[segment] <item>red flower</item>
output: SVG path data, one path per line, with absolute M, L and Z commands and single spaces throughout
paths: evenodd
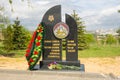
M 29 67 L 30 65 L 30 63 L 28 62 Z
M 38 36 L 37 39 L 40 40 L 41 40 L 41 36 Z
M 25 56 L 28 57 L 29 55 L 30 54 L 26 53 Z
M 36 31 L 35 30 L 33 35 L 36 35 Z
M 35 61 L 31 58 L 30 57 L 30 62 L 34 62 Z
M 30 51 L 30 49 L 28 49 L 27 48 L 26 53 L 29 53 Z
M 31 50 L 32 44 L 31 42 L 28 46 L 28 48 L 30 48 Z
M 36 46 L 40 46 L 40 42 L 38 42 L 37 41 Z
M 33 37 L 32 39 L 31 39 L 29 44 L 32 44 L 34 41 Z
M 38 24 L 38 26 L 41 26 L 41 24 Z
M 42 32 L 42 28 L 41 29 L 40 27 L 39 32 Z
M 35 38 L 36 32 L 36 30 L 33 34 L 32 38 Z
M 48 64 L 48 66 L 51 66 L 51 64 Z
M 37 55 L 39 53 L 36 51 L 34 51 L 34 55 Z

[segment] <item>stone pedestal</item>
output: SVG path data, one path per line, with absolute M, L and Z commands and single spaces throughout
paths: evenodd
M 69 66 L 75 66 L 80 67 L 80 61 L 55 61 L 56 63 Z M 42 60 L 44 61 L 40 61 L 39 68 L 42 70 L 48 70 L 48 65 L 52 62 L 54 61 L 46 60 Z M 67 68 L 66 70 L 68 70 Z

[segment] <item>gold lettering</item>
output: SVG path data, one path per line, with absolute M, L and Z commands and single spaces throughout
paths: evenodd
M 66 42 L 70 43 L 74 43 L 74 40 L 69 40 Z
M 60 58 L 60 56 L 53 56 L 49 55 L 48 58 Z
M 59 53 L 50 52 L 50 54 L 54 55 L 57 54 L 58 56 Z
M 51 40 L 44 40 L 45 43 L 51 43 Z
M 44 40 L 45 43 L 53 43 L 51 42 L 55 43 L 59 43 L 59 40 Z
M 52 52 L 59 52 L 61 50 L 52 50 Z
M 51 49 L 51 46 L 44 46 L 45 49 Z
M 76 46 L 75 42 L 74 44 L 66 44 L 69 46 Z
M 53 47 L 52 45 L 52 49 L 59 49 L 59 47 Z
M 77 50 L 68 50 L 68 52 L 75 52 Z
M 53 44 L 53 46 L 59 46 L 61 44 Z
M 66 47 L 69 49 L 74 49 L 74 47 Z
M 59 43 L 59 41 L 57 40 L 52 40 L 52 42 L 54 42 L 57 43 L 55 42 Z

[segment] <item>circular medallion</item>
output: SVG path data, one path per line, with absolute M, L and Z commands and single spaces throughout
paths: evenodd
M 68 25 L 62 22 L 58 23 L 54 26 L 53 31 L 54 34 L 57 38 L 62 39 L 68 36 L 69 32 L 69 28 Z

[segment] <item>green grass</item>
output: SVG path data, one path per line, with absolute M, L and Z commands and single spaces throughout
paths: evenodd
M 2 41 L 0 42 L 0 54 L 6 54 L 7 55 L 7 54 L 12 54 L 12 53 L 15 54 L 15 56 L 12 56 L 12 57 L 24 57 L 25 54 L 26 53 L 26 50 L 12 50 L 12 51 L 8 52 L 5 49 L 3 49 L 3 47 L 4 46 Z M 9 56 L 8 57 L 9 57 Z M 10 57 L 11 57 L 11 56 Z
M 10 53 L 15 53 L 15 56 L 13 56 L 17 58 L 18 57 L 24 57 L 24 56 L 26 52 L 26 50 L 12 50 L 14 51 L 10 51 Z
M 90 44 L 90 48 L 85 50 L 79 51 L 78 52 L 78 57 L 81 58 L 97 57 L 113 57 L 120 56 L 120 45 L 103 45 L 105 46 L 101 45 L 99 46 L 95 44 L 92 44 L 91 46 Z M 11 53 L 15 53 L 15 56 L 13 57 L 24 57 L 24 56 L 26 52 L 26 50 L 15 50 L 8 52 Z M 65 51 L 64 50 L 62 55 L 64 59 L 66 56 Z M 0 41 L 0 47 L 3 47 L 2 43 Z
M 113 57 L 120 56 L 120 44 L 119 46 L 113 45 L 104 45 L 106 46 L 100 45 L 102 46 L 95 45 L 91 45 L 90 48 L 82 51 L 79 51 L 79 55 L 78 53 L 79 58 L 83 58 L 96 57 Z
M 120 56 L 120 45 L 118 46 L 113 45 L 111 46 L 109 45 L 103 46 L 91 45 L 89 49 L 84 50 L 80 51 L 78 51 L 78 57 L 80 58 L 84 58 L 97 57 L 103 57 L 101 58 L 108 57 L 113 57 Z M 24 57 L 24 56 L 26 52 L 25 51 L 27 50 L 15 50 L 10 52 L 11 53 L 15 53 L 15 56 L 13 57 Z M 65 51 L 64 50 L 62 55 L 64 59 L 66 56 Z

